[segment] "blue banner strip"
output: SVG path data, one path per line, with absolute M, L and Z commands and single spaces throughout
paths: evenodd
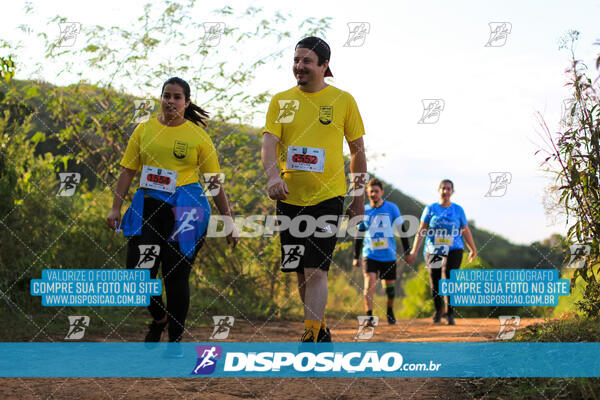
M 179 348 L 163 342 L 148 350 L 144 343 L 88 342 L 62 343 L 0 343 L 0 377 L 262 377 L 600 377 L 600 343 L 407 343 L 330 343 L 308 344 L 279 342 L 262 343 L 221 342 L 217 343 L 181 343 Z M 174 358 L 180 352 L 181 358 Z

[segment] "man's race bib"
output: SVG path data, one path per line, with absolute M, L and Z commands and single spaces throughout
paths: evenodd
M 325 158 L 325 149 L 307 147 L 297 146 L 288 146 L 287 155 L 287 160 L 286 169 L 316 172 L 324 172 Z
M 176 171 L 143 165 L 142 174 L 140 182 L 140 187 L 141 187 L 174 193 L 176 188 L 177 175 Z
M 373 238 L 371 244 L 371 249 L 374 250 L 381 250 L 389 248 L 389 244 L 388 239 L 387 237 L 382 237 L 378 238 Z

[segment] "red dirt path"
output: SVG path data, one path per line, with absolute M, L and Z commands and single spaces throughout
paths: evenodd
M 143 378 L 12 378 L 0 380 L 0 399 L 157 399 L 213 399 L 217 400 L 252 399 L 334 399 L 341 400 L 373 398 L 384 399 L 473 399 L 466 381 L 452 378 Z M 382 320 L 382 325 L 376 328 L 372 341 L 395 342 L 461 342 L 494 341 L 499 329 L 498 319 L 457 319 L 455 327 L 442 324 L 433 325 L 429 319 L 404 319 L 391 327 Z M 257 322 L 236 321 L 227 341 L 258 342 L 298 340 L 303 330 L 301 322 Z M 335 342 L 353 342 L 357 329 L 357 321 L 328 321 Z M 213 328 L 193 328 L 185 341 L 207 342 Z M 521 327 L 542 321 L 535 319 L 521 319 Z M 125 338 L 132 341 L 143 341 L 143 330 L 140 334 Z M 101 338 L 85 337 L 89 341 Z

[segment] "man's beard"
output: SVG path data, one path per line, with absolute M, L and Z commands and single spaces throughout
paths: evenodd
M 308 84 L 308 82 L 306 78 L 308 74 L 307 73 L 303 73 L 304 77 L 302 78 L 297 78 L 297 82 L 299 86 L 304 86 Z

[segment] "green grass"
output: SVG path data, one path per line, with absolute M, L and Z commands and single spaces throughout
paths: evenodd
M 151 319 L 145 307 L 137 307 L 133 309 L 129 307 L 45 307 L 28 314 L 15 310 L 9 310 L 5 308 L 0 312 L 0 320 L 2 320 L 2 330 L 0 334 L 0 341 L 63 341 L 69 329 L 68 316 L 73 315 L 84 315 L 90 317 L 90 324 L 86 331 L 86 337 L 92 337 L 96 340 L 119 341 L 129 340 L 132 335 L 139 336 L 145 329 L 145 323 Z
M 600 387 L 600 378 L 462 378 L 457 380 L 457 383 L 465 392 L 470 394 L 472 398 L 481 400 L 494 399 L 536 400 L 540 399 L 555 400 L 561 400 L 566 399 L 570 400 L 599 399 Z
M 488 378 L 484 379 L 470 379 L 465 383 L 475 398 L 482 399 L 582 399 L 600 399 L 600 378 Z M 569 314 L 559 319 L 532 325 L 516 334 L 514 341 L 537 342 L 600 342 L 600 318 L 586 319 L 579 318 L 576 314 Z
M 526 329 L 518 332 L 515 338 L 516 341 L 539 342 L 600 342 L 600 319 L 583 319 L 575 314 L 573 315 L 568 315 L 562 318 L 528 326 Z

